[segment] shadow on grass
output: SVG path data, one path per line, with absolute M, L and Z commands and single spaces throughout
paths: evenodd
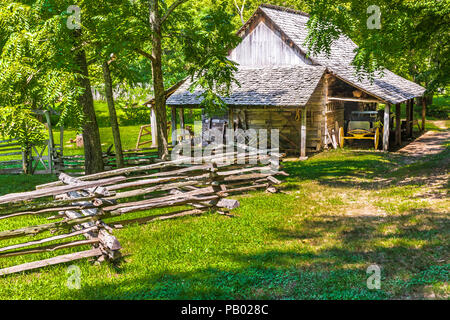
M 450 220 L 447 215 L 429 210 L 412 210 L 406 214 L 388 217 L 317 216 L 296 224 L 294 228 L 271 228 L 268 233 L 275 246 L 247 253 L 241 251 L 217 253 L 217 263 L 207 268 L 200 267 L 189 272 L 174 272 L 168 265 L 167 272 L 151 273 L 139 272 L 139 277 L 131 279 L 127 278 L 116 284 L 82 288 L 74 297 L 80 299 L 383 299 L 409 296 L 422 289 L 426 285 L 449 280 L 449 265 L 443 265 L 448 254 L 448 249 L 444 244 L 449 242 Z M 379 265 L 382 270 L 382 290 L 369 290 L 366 285 L 367 277 L 366 268 L 373 263 Z M 220 268 L 222 264 L 229 267 Z
M 358 188 L 369 190 L 380 189 L 393 186 L 403 179 L 414 177 L 410 184 L 419 183 L 426 183 L 426 179 L 430 176 L 430 168 L 441 168 L 447 170 L 450 159 L 450 148 L 446 148 L 441 152 L 435 155 L 424 158 L 412 164 L 407 164 L 406 157 L 396 154 L 379 152 L 363 151 L 330 151 L 331 155 L 318 155 L 306 161 L 292 162 L 284 162 L 285 170 L 291 175 L 285 179 L 286 184 L 281 186 L 281 190 L 287 191 L 298 189 L 298 187 L 295 183 L 309 180 L 318 182 L 319 184 L 333 187 Z

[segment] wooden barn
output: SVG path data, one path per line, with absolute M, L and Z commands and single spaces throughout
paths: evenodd
M 300 11 L 269 5 L 261 5 L 253 15 L 238 32 L 242 39 L 241 43 L 230 52 L 229 58 L 239 64 L 239 70 L 234 74 L 240 85 L 233 85 L 231 95 L 223 99 L 228 107 L 227 115 L 223 116 L 229 127 L 247 129 L 279 129 L 280 147 L 282 151 L 295 154 L 305 157 L 307 152 L 320 150 L 339 139 L 339 131 L 341 127 L 347 132 L 349 119 L 354 111 L 377 111 L 379 103 L 386 105 L 381 116 L 383 123 L 382 131 L 383 149 L 389 150 L 389 136 L 396 143 L 400 143 L 402 136 L 411 136 L 413 121 L 412 103 L 414 98 L 424 95 L 424 88 L 385 69 L 383 75 L 376 75 L 372 82 L 366 79 L 361 80 L 356 74 L 355 69 L 351 64 L 356 46 L 354 42 L 343 35 L 333 43 L 330 54 L 323 54 L 307 57 L 304 43 L 308 33 L 307 27 L 308 15 Z M 201 91 L 189 92 L 190 81 L 185 81 L 166 102 L 171 109 L 174 115 L 177 109 L 198 108 L 201 101 Z M 400 117 L 402 104 L 406 106 L 406 120 L 402 121 Z M 391 110 L 395 104 L 395 122 Z

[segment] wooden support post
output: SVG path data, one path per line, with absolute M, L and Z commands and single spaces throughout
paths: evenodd
M 396 120 L 395 139 L 395 143 L 396 145 L 400 145 L 401 143 L 401 104 L 396 104 Z
M 48 110 L 45 110 L 44 113 L 46 120 L 48 128 L 49 139 L 48 144 L 48 165 L 50 173 L 53 173 L 53 165 L 54 145 L 55 147 L 54 140 L 51 121 L 50 115 Z
M 229 129 L 234 130 L 234 117 L 233 110 L 231 106 L 229 106 L 228 115 L 228 127 Z
M 387 152 L 389 149 L 389 143 L 390 123 L 390 104 L 386 104 L 385 106 L 384 117 L 383 136 L 383 151 Z
M 156 107 L 152 106 L 151 111 L 151 128 L 152 142 L 152 146 L 150 147 L 154 148 L 158 147 L 158 143 L 157 128 L 157 124 L 155 108 Z
M 411 126 L 410 130 L 411 134 L 411 137 L 413 137 L 414 119 L 414 107 L 415 99 L 411 99 L 411 110 L 410 108 L 411 116 Z
M 411 130 L 412 126 L 411 111 L 412 103 L 412 99 L 408 99 L 406 103 L 406 135 L 409 139 L 410 138 L 412 134 Z
M 302 110 L 301 111 L 301 120 L 300 139 L 300 159 L 305 159 L 306 157 L 306 107 Z
M 331 141 L 328 141 L 328 126 L 327 111 L 327 107 L 329 100 L 329 82 L 330 74 L 325 74 L 324 79 L 324 98 L 322 114 L 323 116 L 323 134 L 322 138 L 323 144 L 325 149 L 328 149 L 328 145 Z
M 181 129 L 185 129 L 185 125 L 184 112 L 184 108 L 179 108 L 179 115 L 180 127 Z
M 424 95 L 422 98 L 422 128 L 421 128 L 423 133 L 425 130 L 426 113 L 426 107 L 427 101 L 426 103 L 426 98 Z
M 177 128 L 176 123 L 176 107 L 171 107 L 171 121 L 172 139 L 172 146 L 175 146 L 177 142 L 177 137 L 176 132 Z

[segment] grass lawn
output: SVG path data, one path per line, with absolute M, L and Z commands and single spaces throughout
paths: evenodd
M 448 189 L 449 147 L 443 153 L 409 165 L 400 155 L 370 151 L 345 149 L 321 153 L 303 162 L 294 161 L 285 163 L 286 171 L 291 174 L 284 181 L 282 193 L 271 195 L 260 192 L 238 197 L 242 206 L 235 210 L 233 218 L 211 213 L 200 216 L 156 222 L 141 226 L 133 225 L 114 232 L 123 246 L 124 260 L 116 266 L 107 264 L 95 265 L 87 261 L 75 262 L 81 270 L 81 290 L 70 290 L 67 286 L 67 264 L 0 278 L 0 299 L 291 299 L 380 299 L 403 298 L 448 298 L 450 229 Z M 14 176 L 14 183 L 10 183 L 10 177 L 0 177 L 0 193 L 33 189 L 35 185 L 55 178 L 48 176 L 32 177 Z M 381 290 L 368 290 L 366 269 L 371 263 L 381 266 Z M 21 226 L 31 221 L 42 222 L 43 218 L 32 217 L 0 222 L 0 230 Z M 40 257 L 36 255 L 31 257 L 0 259 L 0 268 Z

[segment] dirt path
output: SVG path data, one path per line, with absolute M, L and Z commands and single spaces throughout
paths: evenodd
M 445 122 L 440 122 L 439 124 L 435 124 L 443 129 L 447 129 L 446 131 L 429 131 L 424 134 L 420 137 L 411 143 L 399 150 L 398 153 L 402 155 L 407 156 L 410 158 L 408 162 L 414 162 L 426 156 L 437 154 L 445 149 L 445 143 L 450 140 L 450 132 L 445 126 Z

